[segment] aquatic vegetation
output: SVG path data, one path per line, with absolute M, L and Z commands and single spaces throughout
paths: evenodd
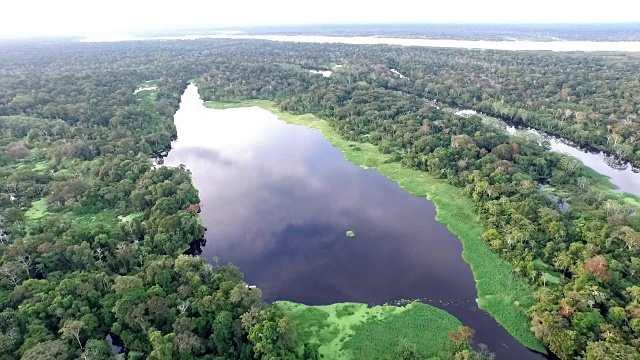
M 353 230 L 350 230 L 346 231 L 346 236 L 349 237 L 355 237 L 356 234 L 355 233 Z
M 369 307 L 365 304 L 351 303 L 344 303 L 321 306 L 310 306 L 289 302 L 277 302 L 276 306 L 291 318 L 297 329 L 302 341 L 319 344 L 319 354 L 325 359 L 384 359 L 395 358 L 400 347 L 404 344 L 414 346 L 417 352 L 425 358 L 438 357 L 446 358 L 451 352 L 449 332 L 457 331 L 463 326 L 456 318 L 444 311 L 423 303 L 415 302 L 403 307 L 389 305 Z

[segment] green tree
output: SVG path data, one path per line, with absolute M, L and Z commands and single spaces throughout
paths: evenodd
M 173 342 L 175 334 L 171 333 L 163 336 L 161 332 L 153 329 L 149 331 L 149 339 L 152 346 L 152 350 L 149 356 L 149 360 L 169 360 L 173 359 Z
M 81 332 L 84 326 L 84 322 L 77 320 L 67 320 L 59 331 L 63 339 L 75 339 L 82 350 L 83 347 L 81 340 Z
M 40 360 L 44 359 L 51 360 L 65 360 L 70 358 L 67 347 L 63 342 L 58 340 L 52 341 L 47 341 L 36 344 L 25 352 L 21 358 L 23 360 Z
M 600 360 L 605 359 L 628 360 L 635 360 L 640 359 L 640 353 L 637 348 L 623 344 L 611 343 L 609 342 L 599 341 L 597 342 L 590 342 L 587 344 L 586 351 L 585 360 Z

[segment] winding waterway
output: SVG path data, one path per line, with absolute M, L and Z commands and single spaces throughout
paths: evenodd
M 550 148 L 553 151 L 564 153 L 580 160 L 583 164 L 599 173 L 608 177 L 610 182 L 618 188 L 613 191 L 632 194 L 640 196 L 640 173 L 633 168 L 631 164 L 620 160 L 611 155 L 608 155 L 603 152 L 595 152 L 583 149 L 571 144 L 563 139 L 550 136 L 533 129 L 517 129 L 512 126 L 507 126 L 507 131 L 512 134 L 518 131 L 524 131 L 543 138 L 549 142 Z
M 222 264 L 232 262 L 241 268 L 248 283 L 260 287 L 266 301 L 287 300 L 313 305 L 346 302 L 377 304 L 390 303 L 406 299 L 419 299 L 449 312 L 476 331 L 476 340 L 486 344 L 501 359 L 542 359 L 542 355 L 530 351 L 520 344 L 488 314 L 477 307 L 475 281 L 468 265 L 461 258 L 462 244 L 444 225 L 435 221 L 436 210 L 431 202 L 408 193 L 373 169 L 363 169 L 345 160 L 342 153 L 316 130 L 287 124 L 269 112 L 259 108 L 216 110 L 205 108 L 195 86 L 190 85 L 183 94 L 180 108 L 174 117 L 179 137 L 163 163 L 170 166 L 185 165 L 192 171 L 194 185 L 198 188 L 203 206 L 202 219 L 207 229 L 207 242 L 201 255 L 211 262 L 217 256 Z M 357 236 L 345 236 L 352 229 Z
M 605 153 L 601 151 L 597 152 L 586 149 L 582 149 L 564 139 L 548 135 L 534 129 L 528 128 L 516 128 L 499 119 L 501 125 L 508 133 L 513 134 L 519 131 L 523 131 L 541 138 L 548 142 L 551 150 L 571 156 L 579 160 L 586 166 L 600 174 L 608 177 L 610 182 L 616 187 L 615 192 L 627 193 L 640 196 L 640 174 L 639 170 L 634 168 L 629 162 L 622 161 L 614 156 Z M 456 109 L 456 114 L 463 116 L 477 115 L 476 111 L 469 109 Z

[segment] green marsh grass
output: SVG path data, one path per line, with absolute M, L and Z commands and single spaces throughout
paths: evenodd
M 45 216 L 48 212 L 48 204 L 45 198 L 32 202 L 32 206 L 27 211 L 25 214 L 26 219 L 31 221 L 35 221 L 40 219 Z
M 443 358 L 448 354 L 449 344 L 448 332 L 459 330 L 463 326 L 456 318 L 444 311 L 422 303 L 416 302 L 403 307 L 385 305 L 369 307 L 365 304 L 351 303 L 344 303 L 321 306 L 310 306 L 288 302 L 277 302 L 276 306 L 292 319 L 303 341 L 320 344 L 319 351 L 322 359 L 393 359 L 401 343 L 411 344 L 426 358 L 438 357 Z

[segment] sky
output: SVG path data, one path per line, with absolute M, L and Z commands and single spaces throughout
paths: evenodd
M 71 35 L 124 34 L 142 30 L 193 27 L 220 27 L 295 24 L 370 23 L 578 23 L 605 22 L 640 22 L 640 3 L 636 0 L 544 0 L 524 1 L 502 0 L 440 0 L 436 1 L 420 0 L 326 0 L 309 2 L 302 0 L 90 0 L 3 0 L 0 16 L 0 37 L 15 37 Z

